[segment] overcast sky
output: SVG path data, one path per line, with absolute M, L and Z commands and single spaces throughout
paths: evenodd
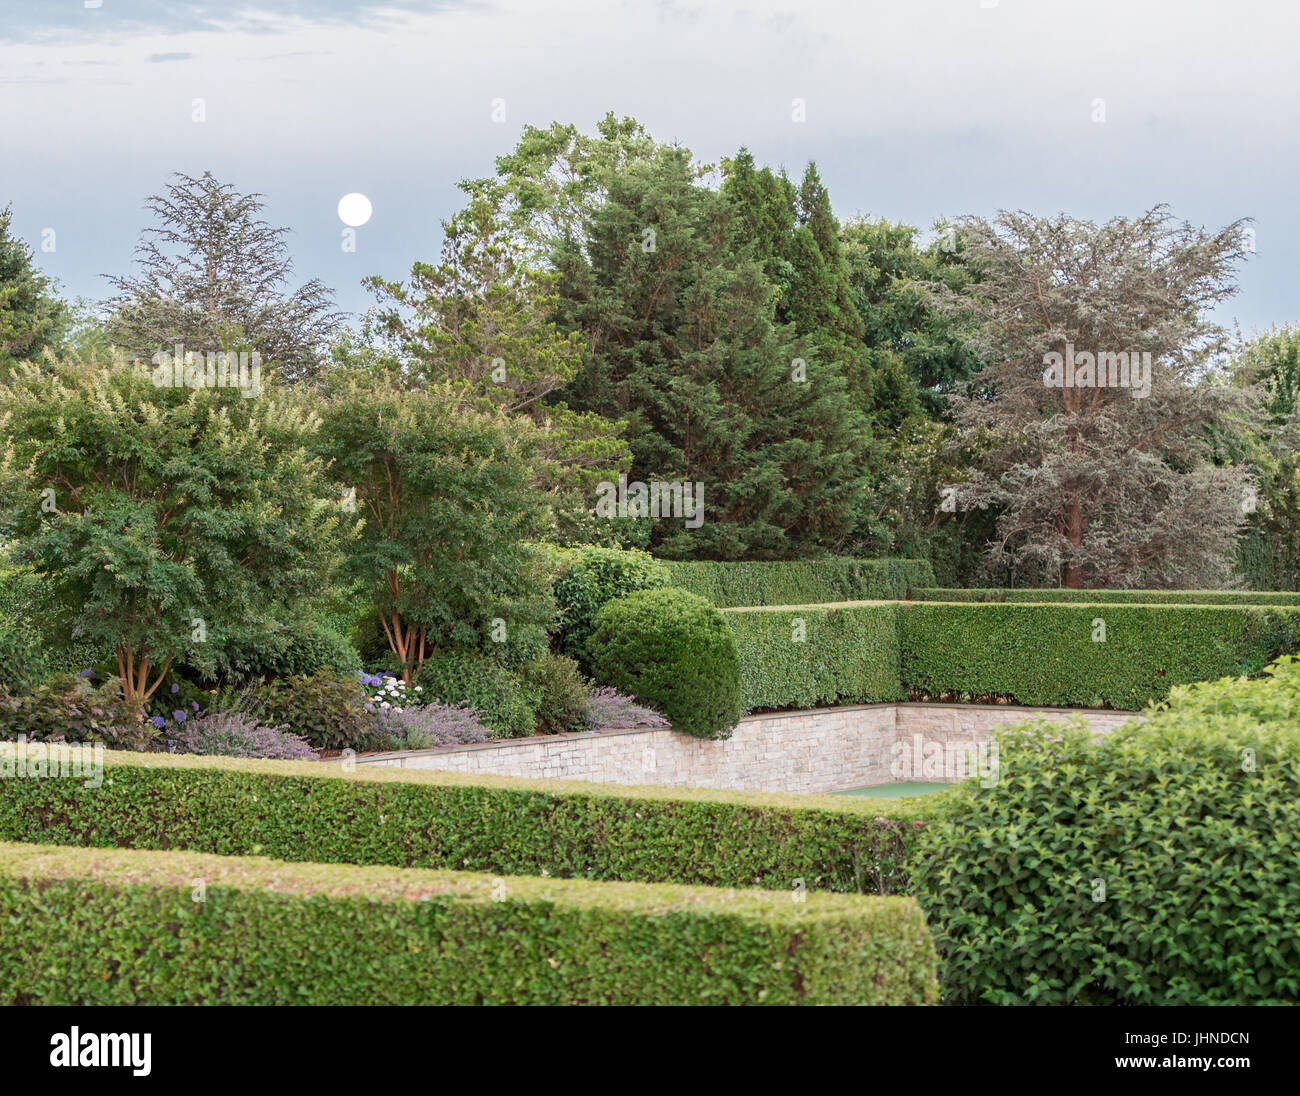
M 1295 194 L 1300 173 L 1300 13 L 1293 0 L 791 0 L 739 4 L 662 0 L 390 0 L 380 3 L 316 0 L 220 4 L 124 0 L 0 0 L 0 205 L 12 203 L 16 228 L 68 295 L 105 296 L 104 273 L 124 272 L 145 217 L 142 200 L 178 169 L 265 193 L 270 221 L 289 226 L 298 273 L 323 278 L 349 312 L 368 306 L 364 275 L 401 276 L 415 259 L 437 257 L 442 219 L 456 207 L 458 179 L 491 173 L 494 157 L 512 148 L 522 126 L 564 120 L 588 128 L 607 111 L 636 116 L 660 140 L 678 140 L 711 162 L 746 144 L 760 161 L 797 172 L 815 158 L 840 218 L 860 213 L 929 227 L 938 216 L 1016 208 L 1102 219 L 1167 202 L 1179 217 L 1215 228 L 1245 215 L 1255 218 L 1256 253 L 1241 272 L 1241 292 L 1220 314 L 1247 330 L 1300 319 L 1295 293 L 1300 220 Z M 340 249 L 339 197 L 364 192 L 375 208 L 353 254 Z M 44 229 L 54 229 L 55 251 L 40 251 Z M 805 101 L 806 121 L 791 119 L 794 99 Z M 195 99 L 202 99 L 206 121 L 193 121 Z M 505 101 L 505 121 L 491 117 L 497 99 Z

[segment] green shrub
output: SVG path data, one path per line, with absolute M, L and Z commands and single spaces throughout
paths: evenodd
M 113 681 L 97 689 L 84 679 L 70 674 L 58 674 L 26 693 L 15 695 L 0 693 L 0 740 L 14 741 L 21 735 L 31 742 L 61 740 L 71 743 L 102 743 L 114 749 L 143 749 L 154 743 L 158 736 L 156 730 L 122 699 L 120 687 Z
M 425 661 L 416 680 L 421 687 L 426 701 L 438 700 L 449 705 L 468 704 L 480 711 L 483 721 L 498 738 L 525 737 L 533 734 L 537 723 L 538 689 L 482 653 L 472 649 L 449 649 L 436 653 Z
M 708 600 L 679 589 L 644 590 L 606 604 L 596 616 L 595 627 L 588 644 L 588 657 L 597 681 L 629 694 L 665 715 L 674 730 L 704 738 L 729 738 L 741 714 L 740 667 L 734 636 L 723 615 Z
M 218 642 L 214 653 L 219 676 L 225 683 L 234 684 L 264 681 L 279 677 L 302 677 L 320 673 L 331 673 L 337 676 L 349 675 L 361 668 L 361 658 L 351 641 L 319 619 L 309 617 L 284 626 L 248 633 L 224 643 Z
M 548 653 L 529 668 L 528 677 L 537 689 L 539 700 L 536 717 L 538 731 L 545 734 L 562 734 L 579 732 L 588 730 L 588 711 L 589 687 L 576 661 L 567 657 Z
M 29 685 L 57 674 L 77 672 L 103 664 L 116 663 L 112 651 L 98 645 L 69 637 L 60 626 L 60 609 L 54 599 L 48 582 L 25 568 L 0 568 L 0 634 L 7 638 L 0 641 L 0 648 L 13 635 L 21 637 L 15 650 L 19 658 L 27 658 L 21 651 L 36 652 L 39 656 L 29 662 Z
M 662 588 L 669 585 L 669 567 L 642 551 L 589 546 L 570 549 L 550 549 L 555 576 L 553 586 L 558 609 L 561 646 L 564 653 L 581 661 L 586 658 L 586 646 L 598 611 L 609 602 L 641 590 Z
M 307 676 L 280 678 L 245 693 L 239 706 L 266 726 L 286 726 L 291 733 L 305 737 L 314 748 L 330 750 L 349 748 L 368 737 L 375 718 L 365 710 L 368 698 L 356 674 L 340 675 L 330 671 L 321 671 Z M 218 702 L 214 697 L 213 710 L 217 710 Z
M 111 852 L 0 844 L 0 1004 L 262 1004 L 351 1005 L 392 1004 L 924 1004 L 937 999 L 934 948 L 912 899 L 813 893 L 797 904 L 785 893 L 486 876 L 467 873 L 308 865 L 174 853 Z M 204 902 L 191 900 L 195 878 L 204 880 Z M 133 956 L 132 962 L 106 964 L 105 956 Z
M 971 588 L 967 589 L 931 588 L 916 589 L 911 596 L 924 601 L 975 602 L 1051 603 L 1158 604 L 1237 605 L 1300 605 L 1300 593 L 1289 592 L 1237 591 L 1136 590 L 1120 589 L 1079 590 L 1058 588 L 1040 589 Z
M 782 606 L 882 599 L 893 600 L 912 596 L 914 590 L 934 582 L 929 561 L 896 559 L 872 560 L 843 557 L 828 557 L 795 561 L 754 561 L 734 562 L 692 561 L 667 563 L 672 584 L 707 598 L 719 607 Z
M 895 604 L 835 609 L 813 606 L 790 609 L 730 609 L 723 612 L 735 635 L 739 656 L 742 701 L 745 711 L 811 708 L 822 705 L 890 701 L 903 697 L 899 676 L 899 656 Z
M 963 699 L 996 696 L 1026 705 L 1141 707 L 1164 698 L 1172 687 L 1231 674 L 1256 672 L 1279 654 L 1295 651 L 1300 643 L 1300 608 L 1253 606 L 1030 604 L 956 604 L 912 602 L 899 605 L 899 634 L 903 686 L 917 695 Z M 1101 634 L 1096 621 L 1104 622 L 1104 642 L 1093 638 Z
M 184 849 L 226 855 L 265 855 L 287 860 L 439 868 L 497 873 L 788 890 L 801 878 L 809 889 L 890 894 L 907 890 L 905 859 L 917 825 L 943 793 L 916 801 L 590 784 L 359 766 L 351 773 L 332 763 L 263 761 L 107 751 L 103 787 L 90 790 L 74 779 L 6 780 L 0 800 L 0 840 L 145 849 Z
M 1169 708 L 1144 725 L 1130 724 L 1098 740 L 1083 727 L 1020 725 L 1000 735 L 998 783 L 984 790 L 973 781 L 944 799 L 918 845 L 916 891 L 941 950 L 945 992 L 953 1002 L 1126 1004 L 1130 1005 L 1300 1003 L 1300 883 L 1295 842 L 1300 822 L 1300 669 L 1291 662 L 1279 666 L 1276 680 L 1219 682 L 1175 691 Z
M 18 693 L 28 691 L 43 675 L 43 662 L 38 644 L 34 641 L 31 633 L 24 625 L 15 625 L 0 620 L 0 689 Z

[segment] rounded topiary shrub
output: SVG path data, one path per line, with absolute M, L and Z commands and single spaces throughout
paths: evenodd
M 738 651 L 732 631 L 722 614 L 706 598 L 671 588 L 641 591 L 608 603 L 596 615 L 594 629 L 586 648 L 596 681 L 627 693 L 665 715 L 674 730 L 704 738 L 729 738 L 742 713 Z
M 1100 737 L 1079 726 L 1021 725 L 1000 735 L 996 781 L 974 780 L 940 804 L 920 835 L 913 864 L 913 887 L 942 955 L 944 995 L 952 1003 L 1209 1004 L 1295 1003 L 1300 997 L 1300 885 L 1295 834 L 1300 833 L 1300 669 L 1286 662 L 1268 680 L 1230 680 L 1173 690 L 1168 710 Z
M 598 612 L 607 603 L 641 590 L 666 588 L 670 583 L 670 573 L 665 564 L 642 551 L 592 546 L 557 551 L 557 570 L 554 582 L 554 595 L 559 614 L 561 648 L 564 653 L 580 660 L 586 657 L 587 644 Z

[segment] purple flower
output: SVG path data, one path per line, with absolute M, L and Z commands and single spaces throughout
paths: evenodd
M 86 669 L 79 672 L 78 677 L 84 678 L 89 677 L 93 675 L 94 671 L 93 669 Z
M 177 710 L 173 712 L 174 719 L 179 723 L 183 723 L 188 715 L 182 710 Z
M 153 716 L 150 720 L 154 727 L 160 730 L 164 728 L 166 720 L 160 716 Z
M 170 690 L 173 695 L 179 692 L 179 683 L 173 683 Z
M 365 704 L 364 708 L 366 712 L 374 712 L 374 704 Z
M 192 709 L 196 712 L 200 710 L 200 706 L 197 701 L 192 703 Z

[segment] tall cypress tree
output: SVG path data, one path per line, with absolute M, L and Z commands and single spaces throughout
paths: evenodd
M 695 530 L 662 518 L 653 525 L 652 546 L 664 556 L 726 559 L 787 557 L 842 545 L 852 531 L 863 496 L 867 422 L 852 408 L 841 370 L 792 326 L 776 324 L 776 288 L 765 273 L 763 257 L 745 243 L 749 227 L 728 198 L 697 184 L 689 152 L 663 148 L 650 163 L 635 164 L 611 183 L 607 201 L 588 217 L 584 245 L 560 253 L 563 322 L 584 333 L 588 349 L 580 372 L 567 394 L 573 406 L 629 419 L 634 478 L 645 481 L 686 479 L 704 483 L 704 524 Z
M 50 281 L 34 267 L 32 250 L 21 240 L 11 234 L 12 208 L 7 206 L 0 211 L 0 363 L 39 358 L 45 347 L 59 344 L 69 321 L 68 306 L 53 293 Z

